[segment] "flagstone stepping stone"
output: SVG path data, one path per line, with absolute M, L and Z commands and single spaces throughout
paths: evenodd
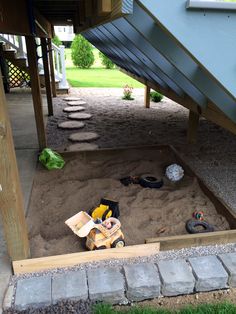
M 90 143 L 75 143 L 77 144 L 73 144 L 67 147 L 67 151 L 88 151 L 97 150 L 99 148 L 98 145 Z
M 65 129 L 80 129 L 84 127 L 86 125 L 82 122 L 78 121 L 66 121 L 62 122 L 58 124 L 58 128 Z
M 82 142 L 91 141 L 96 139 L 100 137 L 99 136 L 97 133 L 93 132 L 79 132 L 77 133 L 72 134 L 69 136 L 69 140 L 73 141 L 74 142 Z
M 71 101 L 67 102 L 67 105 L 70 106 L 75 106 L 86 105 L 86 102 L 84 101 Z
M 81 106 L 73 106 L 75 107 L 72 106 L 70 107 L 66 107 L 62 110 L 65 112 L 70 112 L 68 113 L 73 112 L 77 112 L 85 110 L 85 108 Z
M 69 119 L 80 120 L 86 120 L 91 118 L 92 116 L 91 114 L 85 113 L 71 113 L 73 114 L 69 114 L 68 117 Z
M 63 98 L 64 101 L 77 101 L 81 100 L 81 98 L 72 96 L 70 97 Z

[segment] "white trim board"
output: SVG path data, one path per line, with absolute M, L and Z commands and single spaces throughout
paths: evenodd
M 236 12 L 236 2 L 228 2 L 214 1 L 210 1 L 192 0 L 188 0 L 186 4 L 186 8 L 189 9 L 204 9 L 223 10 L 235 10 Z

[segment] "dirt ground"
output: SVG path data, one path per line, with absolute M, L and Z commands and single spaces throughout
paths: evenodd
M 175 297 L 171 297 L 159 298 L 142 302 L 135 304 L 141 307 L 152 307 L 162 309 L 166 309 L 175 310 L 180 309 L 186 306 L 186 305 L 190 305 L 195 306 L 201 304 L 205 304 L 209 303 L 213 304 L 223 302 L 228 302 L 235 303 L 236 291 L 236 289 L 228 289 L 226 290 L 216 291 L 204 293 L 200 293 L 189 295 L 179 296 Z
M 175 185 L 165 178 L 164 173 L 165 167 L 176 161 L 173 154 L 167 149 L 156 150 L 144 149 L 133 149 L 103 154 L 92 152 L 87 158 L 74 156 L 67 159 L 65 169 L 57 171 L 50 172 L 39 166 L 35 179 L 27 221 L 29 226 L 32 257 L 36 257 L 83 251 L 83 242 L 64 224 L 66 220 L 80 211 L 87 211 L 98 206 L 101 198 L 105 198 L 118 201 L 120 207 L 122 230 L 125 236 L 126 245 L 145 244 L 145 239 L 159 236 L 159 230 L 166 228 L 160 236 L 166 236 L 186 234 L 185 224 L 187 220 L 192 218 L 192 214 L 195 210 L 204 211 L 206 221 L 215 226 L 215 230 L 225 230 L 230 228 L 225 218 L 217 213 L 214 206 L 201 190 L 196 179 L 186 174 L 181 182 Z M 127 187 L 121 184 L 119 179 L 131 175 L 140 175 L 149 173 L 164 180 L 164 186 L 159 189 L 146 189 L 138 185 L 133 184 Z

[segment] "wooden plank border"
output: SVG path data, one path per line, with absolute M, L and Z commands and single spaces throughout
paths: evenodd
M 236 230 L 228 230 L 224 231 L 218 231 L 210 233 L 194 234 L 186 235 L 182 235 L 166 237 L 150 238 L 146 239 L 146 243 L 148 244 L 153 243 L 160 243 L 160 251 L 179 249 L 192 247 L 199 246 L 204 245 L 202 246 L 210 245 L 223 244 L 232 243 L 236 242 Z
M 117 248 L 84 252 L 63 255 L 53 256 L 31 259 L 16 261 L 13 262 L 13 268 L 14 274 L 18 274 L 38 272 L 52 269 L 70 267 L 76 266 L 80 264 L 102 261 L 106 260 L 123 259 L 135 258 L 143 256 L 149 256 L 157 254 L 159 251 L 160 247 L 159 243 L 151 243 L 153 244 L 148 244 L 129 246 L 122 248 Z

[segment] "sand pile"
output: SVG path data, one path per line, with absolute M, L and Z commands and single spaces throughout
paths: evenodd
M 158 177 L 162 177 L 166 166 L 175 162 L 174 156 L 165 150 L 142 150 L 128 150 L 115 153 L 108 153 L 104 154 L 94 152 L 85 159 L 83 155 L 68 158 L 66 166 L 63 170 L 50 172 L 39 166 L 34 184 L 29 212 L 27 217 L 30 233 L 32 256 L 36 257 L 83 251 L 83 241 L 75 235 L 71 231 L 64 223 L 65 220 L 82 210 L 86 211 L 97 206 L 101 197 L 119 201 L 121 215 L 120 220 L 127 245 L 144 243 L 145 239 L 151 237 L 157 237 L 160 229 L 165 228 L 161 236 L 186 234 L 185 226 L 186 220 L 190 219 L 194 210 L 202 210 L 205 214 L 205 219 L 219 230 L 230 229 L 226 219 L 218 214 L 210 200 L 204 195 L 195 179 L 186 174 L 182 182 L 176 185 L 171 184 L 168 180 L 164 178 L 164 186 L 160 189 L 145 189 L 138 185 L 123 186 L 118 179 L 130 175 L 140 175 L 146 173 L 151 173 Z

